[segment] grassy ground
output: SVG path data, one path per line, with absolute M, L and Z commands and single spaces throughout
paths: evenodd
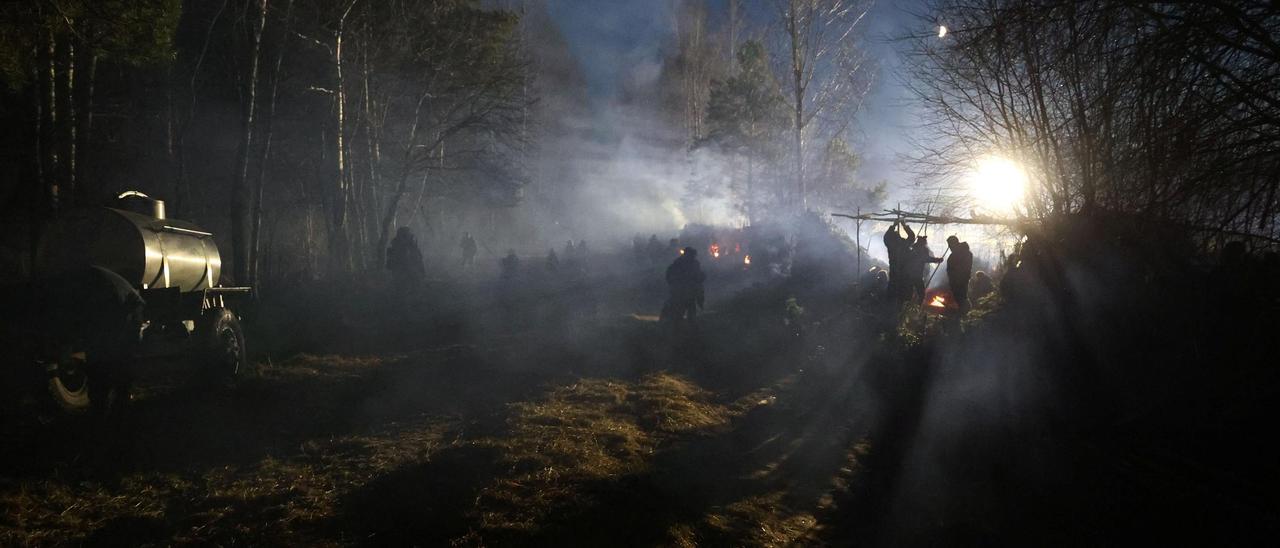
M 0 475 L 0 545 L 350 545 L 354 544 L 573 545 L 775 545 L 816 539 L 819 512 L 847 482 L 867 444 L 839 422 L 829 405 L 817 403 L 805 353 L 791 342 L 792 331 L 774 319 L 742 322 L 727 314 L 704 316 L 699 334 L 664 335 L 649 315 L 597 314 L 596 320 L 473 331 L 459 342 L 386 355 L 301 355 L 262 363 L 232 386 L 212 387 L 191 383 L 174 363 L 148 363 L 126 413 L 108 421 L 80 417 L 50 421 L 12 414 L 4 418 L 4 473 Z
M 347 545 L 580 546 L 988 545 L 1137 543 L 1143 539 L 1242 539 L 1276 524 L 1265 492 L 1242 485 L 1239 477 L 1192 461 L 1196 448 L 1246 439 L 1221 428 L 1188 449 L 1185 437 L 1142 428 L 1098 428 L 1087 436 L 1059 423 L 1061 410 L 1078 406 L 1078 393 L 1066 398 L 1042 348 L 1018 318 L 1002 318 L 995 302 L 985 303 L 961 326 L 909 311 L 897 322 L 877 308 L 851 308 L 842 300 L 805 297 L 788 306 L 789 291 L 771 286 L 718 297 L 696 332 L 664 333 L 624 287 L 583 304 L 507 307 L 499 297 L 484 321 L 411 321 L 375 307 L 344 312 L 333 325 L 363 326 L 367 335 L 329 342 L 348 351 L 265 359 L 232 386 L 194 384 L 175 363 L 149 363 L 127 412 L 106 422 L 87 419 L 45 421 L 9 408 L 0 425 L 0 545 Z M 374 329 L 379 314 L 390 317 L 394 328 Z M 311 322 L 316 334 L 338 329 Z

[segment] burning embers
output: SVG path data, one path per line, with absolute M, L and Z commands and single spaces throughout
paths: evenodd
M 925 296 L 922 303 L 926 311 L 937 313 L 946 314 L 959 311 L 959 306 L 948 289 L 944 288 L 934 288 L 926 291 Z
M 714 258 L 718 259 L 721 255 L 721 246 L 717 243 L 712 243 L 709 248 L 710 255 Z

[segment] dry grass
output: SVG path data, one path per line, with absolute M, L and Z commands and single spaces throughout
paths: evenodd
M 73 462 L 56 467 L 49 478 L 0 479 L 0 546 L 78 545 L 83 543 L 134 544 L 279 544 L 319 546 L 341 544 L 325 529 L 337 513 L 340 496 L 396 468 L 425 457 L 440 445 L 448 424 L 425 420 L 380 431 L 311 440 L 284 454 L 266 456 L 250 464 L 207 467 L 195 466 L 175 471 L 136 473 L 101 477 L 78 470 Z M 359 376 L 387 363 L 387 359 L 302 355 L 283 363 L 258 368 L 254 377 L 244 380 L 244 389 L 271 393 L 297 386 L 299 379 L 321 377 L 331 383 Z M 325 402 L 303 401 L 304 406 L 324 406 Z M 143 393 L 138 404 L 146 404 L 149 393 Z
M 139 540 L 172 543 L 248 543 L 324 545 L 321 524 L 334 517 L 340 495 L 390 470 L 429 454 L 439 443 L 444 430 L 439 424 L 374 436 L 353 436 L 306 444 L 297 454 L 282 458 L 268 457 L 250 467 L 225 466 L 197 473 L 135 474 L 122 477 L 118 482 L 45 480 L 2 484 L 0 496 L 0 512 L 6 517 L 0 527 L 0 545 L 77 544 L 89 538 L 87 532 Z
M 478 507 L 482 529 L 526 532 L 536 530 L 558 509 L 581 502 L 580 486 L 585 482 L 639 473 L 647 467 L 649 459 L 661 445 L 680 434 L 703 432 L 727 424 L 734 414 L 730 407 L 712 402 L 712 395 L 683 377 L 659 372 L 633 382 L 605 379 L 582 379 L 570 385 L 553 388 L 537 400 L 512 404 L 506 437 L 479 440 L 475 443 L 499 448 L 508 473 L 483 490 Z
M 710 528 L 726 538 L 732 538 L 743 545 L 758 546 L 783 546 L 792 545 L 806 536 L 817 525 L 817 520 L 811 513 L 792 509 L 786 502 L 786 492 L 776 491 L 768 494 L 753 496 L 734 502 L 723 509 L 710 514 L 704 519 Z
M 580 519 L 611 519 L 611 513 L 638 512 L 635 517 L 615 520 L 659 544 L 777 545 L 800 541 L 815 528 L 815 501 L 788 500 L 776 482 L 712 506 L 692 505 L 676 510 L 646 506 L 645 498 L 657 494 L 659 505 L 682 498 L 680 477 L 723 461 L 725 470 L 706 470 L 731 481 L 737 452 L 722 452 L 752 410 L 771 407 L 794 388 L 795 375 L 770 379 L 772 384 L 727 397 L 708 391 L 689 377 L 664 371 L 633 378 L 581 378 L 566 383 L 561 368 L 552 367 L 540 375 L 517 376 L 519 363 L 501 370 L 475 369 L 477 358 L 450 352 L 436 355 L 348 357 L 301 354 L 283 362 L 261 364 L 232 391 L 188 402 L 166 385 L 142 393 L 139 402 L 163 428 L 218 420 L 225 406 L 248 405 L 237 420 L 264 423 L 265 439 L 252 439 L 222 455 L 185 462 L 191 452 L 166 450 L 135 471 L 104 478 L 88 474 L 72 461 L 52 466 L 48 474 L 0 479 L 0 545 L 177 544 L 341 546 L 369 542 L 515 544 L 575 536 Z M 703 463 L 691 468 L 659 469 L 673 455 Z M 363 413 L 372 422 L 335 426 L 339 419 Z M 192 434 L 191 440 L 220 442 L 219 434 Z M 761 430 L 748 435 L 765 441 L 776 434 Z M 164 449 L 173 441 L 137 440 Z M 539 393 L 528 390 L 542 382 L 553 382 Z M 795 409 L 770 413 L 788 417 Z

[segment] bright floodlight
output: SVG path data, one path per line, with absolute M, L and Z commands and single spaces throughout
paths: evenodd
M 983 208 L 999 213 L 1012 213 L 1014 208 L 1023 198 L 1027 184 L 1027 176 L 1024 170 L 1015 162 L 1006 158 L 995 156 L 988 156 L 977 160 L 969 185 L 971 194 Z
M 948 31 L 947 27 L 944 25 L 940 25 L 938 29 L 938 36 L 939 38 L 943 38 L 947 35 Z

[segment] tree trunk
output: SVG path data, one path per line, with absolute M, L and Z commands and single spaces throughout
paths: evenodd
M 90 151 L 89 146 L 92 142 L 92 132 L 94 116 L 96 76 L 98 61 L 97 54 L 87 53 L 88 65 L 83 88 L 84 97 L 82 106 L 77 115 L 79 122 L 79 127 L 77 131 L 77 150 Z M 79 184 L 83 181 L 84 160 L 76 160 L 76 166 L 71 175 L 80 187 L 82 196 L 86 190 Z
M 352 270 L 349 235 L 350 183 L 347 172 L 345 132 L 346 128 L 345 109 L 346 93 L 345 89 L 346 85 L 343 72 L 343 42 L 346 19 L 358 0 L 354 0 L 347 8 L 339 19 L 335 40 L 334 56 L 336 72 L 336 133 L 335 137 L 337 169 L 333 208 L 331 212 L 330 235 L 331 268 L 337 273 L 346 273 Z
M 807 206 L 804 172 L 803 141 L 804 117 L 804 100 L 805 90 L 804 73 L 805 69 L 803 55 L 801 50 L 800 23 L 795 0 L 789 4 L 786 25 L 790 41 L 793 105 L 793 145 L 794 165 L 797 195 L 795 201 L 803 211 Z
M 755 223 L 753 202 L 754 198 L 754 156 L 748 152 L 747 157 L 747 186 L 746 199 L 747 221 L 749 226 L 754 225 Z
M 65 193 L 65 198 L 69 205 L 73 205 L 77 200 L 78 191 L 76 187 L 77 153 L 77 121 L 75 83 L 75 48 L 73 42 L 68 42 L 65 47 L 66 65 L 64 81 L 65 89 L 63 95 L 66 115 L 64 136 L 66 152 L 65 172 L 63 178 L 66 184 Z
M 423 106 L 430 93 L 425 91 L 420 97 L 416 105 L 408 139 L 403 152 L 402 167 L 396 190 L 387 205 L 382 216 L 375 255 L 380 266 L 386 263 L 383 259 L 390 237 L 390 233 L 395 223 L 398 213 L 398 209 L 404 196 L 408 191 L 411 173 L 411 164 L 412 154 L 416 144 L 419 130 Z M 439 137 L 436 141 L 443 141 Z
M 60 204 L 60 187 L 62 173 L 59 152 L 61 144 L 60 139 L 58 109 L 56 40 L 51 31 L 47 38 L 47 64 L 45 90 L 45 133 L 47 137 L 45 144 L 46 155 L 44 172 L 47 178 L 47 185 L 46 189 L 49 208 L 52 213 L 56 215 Z
M 281 31 L 270 83 L 270 92 L 263 139 L 264 143 L 256 181 L 254 185 L 250 240 L 250 278 L 255 285 L 261 285 L 260 269 L 262 265 L 262 228 L 265 181 L 268 162 L 271 153 L 275 112 L 278 96 L 279 80 L 289 29 L 293 0 L 289 0 L 286 4 L 284 19 L 284 26 Z
M 186 170 L 185 141 L 190 125 L 195 118 L 197 103 L 197 94 L 196 87 L 199 74 L 210 45 L 216 25 L 225 11 L 229 0 L 223 0 L 214 16 L 206 29 L 202 47 L 193 65 L 188 88 L 188 94 L 189 101 L 185 118 L 178 125 L 173 153 L 175 176 L 173 181 L 172 208 L 171 212 L 178 216 L 184 216 L 188 214 L 187 209 L 190 199 L 190 190 L 186 180 Z
M 241 143 L 238 153 L 238 162 L 231 190 L 231 235 L 235 281 L 239 284 L 252 284 L 250 262 L 249 240 L 247 230 L 246 202 L 248 198 L 246 188 L 250 156 L 252 152 L 253 127 L 256 112 L 258 73 L 261 45 L 261 39 L 267 16 L 268 0 L 259 0 L 259 19 L 252 36 L 250 65 L 248 79 L 247 102 L 244 111 Z

